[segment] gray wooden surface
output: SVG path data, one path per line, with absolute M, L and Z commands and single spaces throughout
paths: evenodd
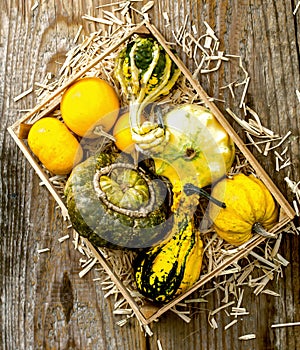
M 54 202 L 44 187 L 38 186 L 40 181 L 5 129 L 23 115 L 20 110 L 33 107 L 37 102 L 34 92 L 15 103 L 14 97 L 41 81 L 48 71 L 57 74 L 67 52 L 72 46 L 78 28 L 81 23 L 86 34 L 96 29 L 99 25 L 82 20 L 83 13 L 98 16 L 102 13 L 96 6 L 110 1 L 39 1 L 39 5 L 32 11 L 33 1 L 0 0 L 0 104 L 1 126 L 0 138 L 1 152 L 0 162 L 1 166 L 0 277 L 0 349 L 129 349 L 158 349 L 157 339 L 165 350 L 217 349 L 246 350 L 295 350 L 300 348 L 300 326 L 271 329 L 271 324 L 300 321 L 299 288 L 299 237 L 286 233 L 280 252 L 291 263 L 283 270 L 283 278 L 272 281 L 270 288 L 279 293 L 281 297 L 274 297 L 263 294 L 257 297 L 249 290 L 245 289 L 244 304 L 251 313 L 235 326 L 224 332 L 224 327 L 228 322 L 224 313 L 216 316 L 219 327 L 214 330 L 207 324 L 208 311 L 220 305 L 220 296 L 217 292 L 207 297 L 208 303 L 195 304 L 191 306 L 193 317 L 189 325 L 172 313 L 168 313 L 150 327 L 155 334 L 149 338 L 144 337 L 136 320 L 132 319 L 122 328 L 116 325 L 117 316 L 112 315 L 112 302 L 103 298 L 104 293 L 98 284 L 93 282 L 94 272 L 87 274 L 83 279 L 79 278 L 79 257 L 70 240 L 60 244 L 57 239 L 69 232 Z M 288 141 L 292 165 L 284 171 L 275 172 L 275 157 L 264 157 L 253 151 L 283 193 L 292 201 L 292 196 L 283 179 L 288 175 L 293 179 L 300 180 L 299 152 L 300 106 L 295 90 L 300 88 L 299 68 L 300 64 L 300 10 L 293 16 L 297 1 L 277 0 L 174 1 L 168 0 L 157 0 L 153 9 L 149 12 L 153 23 L 168 40 L 172 40 L 172 30 L 177 31 L 188 15 L 187 26 L 195 25 L 200 32 L 205 32 L 204 20 L 213 28 L 220 39 L 222 50 L 242 57 L 251 79 L 246 99 L 249 106 L 258 112 L 264 125 L 283 136 L 291 129 L 292 135 Z M 202 83 L 210 95 L 215 96 L 220 87 L 231 81 L 236 72 L 225 65 L 209 80 L 205 78 Z M 239 335 L 255 333 L 256 339 L 245 341 L 238 340 Z M 171 23 L 169 27 L 164 26 L 163 11 L 168 13 Z M 180 54 L 190 69 L 194 69 L 192 62 L 179 50 Z M 51 247 L 50 253 L 37 254 L 37 250 L 46 247 Z M 232 99 L 225 93 L 226 102 L 230 107 Z

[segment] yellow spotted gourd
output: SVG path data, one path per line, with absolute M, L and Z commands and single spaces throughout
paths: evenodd
M 273 237 L 274 235 L 265 231 L 270 229 L 276 223 L 278 215 L 278 208 L 271 194 L 263 182 L 252 174 L 248 176 L 241 173 L 225 179 L 217 183 L 212 190 L 212 197 L 226 204 L 226 208 L 222 208 L 211 201 L 209 214 L 218 235 L 230 244 L 237 246 L 247 242 L 255 232 L 267 237 Z
M 181 198 L 180 208 L 183 209 L 174 213 L 174 220 L 175 224 L 170 238 L 160 244 L 140 253 L 136 259 L 134 266 L 134 273 L 137 289 L 145 296 L 152 300 L 159 302 L 168 302 L 177 296 L 185 292 L 189 289 L 196 283 L 200 276 L 202 263 L 203 249 L 203 244 L 201 239 L 199 230 L 195 227 L 193 219 L 190 211 L 195 201 L 190 198 L 183 203 L 184 199 Z

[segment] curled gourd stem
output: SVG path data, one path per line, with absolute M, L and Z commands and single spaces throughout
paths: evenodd
M 115 163 L 110 165 L 109 165 L 98 170 L 96 172 L 93 179 L 93 183 L 95 191 L 99 199 L 102 200 L 107 207 L 117 212 L 128 216 L 134 218 L 142 218 L 147 216 L 153 210 L 155 203 L 155 192 L 152 184 L 150 180 L 144 175 L 142 171 L 138 173 L 144 179 L 147 184 L 149 191 L 150 195 L 150 199 L 147 205 L 136 210 L 125 209 L 115 205 L 108 200 L 105 192 L 101 189 L 99 181 L 101 176 L 107 174 L 111 173 L 111 171 L 118 168 L 122 168 L 134 170 L 137 170 L 135 166 L 125 163 Z
M 264 237 L 269 238 L 276 238 L 276 235 L 265 230 L 262 225 L 258 222 L 256 222 L 252 227 L 253 232 L 254 232 Z

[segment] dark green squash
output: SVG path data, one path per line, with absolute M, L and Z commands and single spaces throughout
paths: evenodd
M 191 210 L 197 200 L 190 198 L 181 199 L 180 210 L 175 212 L 174 216 L 174 224 L 171 238 L 160 244 L 142 252 L 138 255 L 134 263 L 134 273 L 137 289 L 145 296 L 154 301 L 161 302 L 168 302 L 177 296 L 187 291 L 199 279 L 202 265 L 203 245 L 199 231 L 195 227 Z
M 95 246 L 105 246 L 111 248 L 144 248 L 160 242 L 167 234 L 172 224 L 172 218 L 169 218 L 170 212 L 170 196 L 169 185 L 167 181 L 154 175 L 148 168 L 135 167 L 130 157 L 124 154 L 119 154 L 110 150 L 89 158 L 75 167 L 72 172 L 65 187 L 68 211 L 73 227 L 81 236 L 88 238 Z

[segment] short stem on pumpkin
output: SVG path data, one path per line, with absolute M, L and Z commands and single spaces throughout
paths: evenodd
M 262 225 L 258 222 L 256 222 L 253 226 L 252 228 L 253 232 L 254 232 L 264 237 L 269 238 L 276 238 L 276 235 L 265 230 Z
M 188 196 L 196 193 L 206 198 L 218 206 L 222 208 L 226 208 L 226 204 L 225 203 L 218 200 L 210 195 L 208 192 L 201 188 L 190 183 L 184 185 L 184 191 Z

